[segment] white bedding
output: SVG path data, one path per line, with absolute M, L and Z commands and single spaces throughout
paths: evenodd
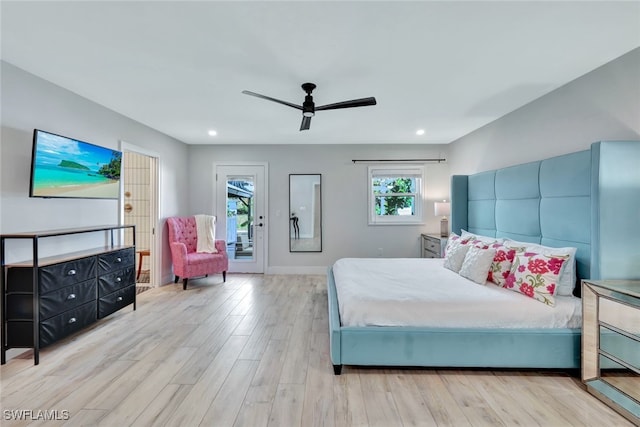
M 443 260 L 415 258 L 407 259 L 346 258 L 337 261 L 333 267 L 342 326 L 403 326 L 469 328 L 579 328 L 581 324 L 581 299 L 571 296 L 555 296 L 555 307 L 551 307 L 516 292 L 501 288 L 490 282 L 480 285 L 458 275 L 442 266 Z

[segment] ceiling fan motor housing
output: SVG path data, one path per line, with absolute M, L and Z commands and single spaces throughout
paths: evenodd
M 311 93 L 316 87 L 316 85 L 312 83 L 305 83 L 301 85 L 302 89 L 308 94 L 306 95 L 311 95 Z
M 315 106 L 313 101 L 313 97 L 311 95 L 307 95 L 303 104 L 303 116 L 308 117 L 313 117 L 315 114 Z
M 316 87 L 316 85 L 312 83 L 305 83 L 300 85 L 307 95 L 305 96 L 305 100 L 303 104 L 303 117 L 313 117 L 315 114 L 315 107 L 311 93 Z

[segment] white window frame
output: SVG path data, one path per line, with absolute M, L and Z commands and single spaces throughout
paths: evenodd
M 368 167 L 367 182 L 368 204 L 368 225 L 420 225 L 424 224 L 424 211 L 423 207 L 425 166 L 423 165 L 389 164 L 387 165 L 377 165 Z M 373 185 L 373 178 L 379 176 L 383 176 L 392 177 L 411 176 L 416 178 L 416 184 L 415 193 L 411 193 L 415 196 L 415 211 L 414 215 L 376 215 L 375 206 L 375 197 Z

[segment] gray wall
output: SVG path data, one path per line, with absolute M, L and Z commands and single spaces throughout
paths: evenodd
M 640 140 L 640 48 L 611 62 L 447 146 L 389 145 L 356 145 L 306 146 L 286 145 L 258 146 L 189 146 L 3 62 L 2 67 L 2 121 L 0 155 L 0 232 L 9 232 L 100 224 L 118 222 L 119 206 L 118 201 L 28 199 L 29 171 L 32 129 L 36 127 L 117 149 L 120 139 L 161 154 L 161 217 L 211 211 L 214 191 L 212 166 L 215 161 L 269 162 L 269 272 L 294 271 L 308 267 L 319 270 L 343 256 L 378 256 L 378 248 L 383 248 L 384 256 L 417 256 L 419 252 L 419 233 L 439 231 L 438 219 L 432 215 L 434 202 L 449 197 L 449 174 L 466 174 L 536 160 L 589 148 L 592 142 L 602 140 Z M 427 223 L 423 226 L 368 226 L 366 214 L 366 164 L 351 164 L 353 158 L 377 158 L 438 157 L 442 155 L 449 159 L 448 164 L 427 165 L 426 206 Z M 288 218 L 275 216 L 276 211 L 288 206 L 288 173 L 323 173 L 323 252 L 290 254 L 288 250 Z M 163 254 L 163 278 L 170 273 L 170 255 L 166 249 Z M 166 233 L 162 223 L 159 229 Z
M 269 162 L 268 191 L 268 208 L 269 258 L 267 272 L 276 273 L 324 272 L 326 267 L 341 257 L 378 257 L 378 248 L 382 248 L 384 257 L 419 257 L 419 237 L 421 232 L 439 232 L 439 219 L 434 216 L 433 203 L 449 197 L 449 168 L 447 163 L 426 165 L 426 184 L 425 225 L 367 226 L 367 164 L 353 164 L 351 159 L 390 159 L 447 157 L 448 147 L 441 145 L 271 145 L 267 146 L 257 145 L 217 145 L 213 146 L 192 146 L 190 152 L 190 181 L 195 184 L 191 186 L 191 211 L 196 212 L 213 212 L 214 194 L 214 163 L 228 161 Z M 289 173 L 322 173 L 322 223 L 323 249 L 321 253 L 289 253 L 288 186 Z
M 178 141 L 62 88 L 37 77 L 3 61 L 1 65 L 2 108 L 0 154 L 0 232 L 4 233 L 114 224 L 119 223 L 120 205 L 118 200 L 56 199 L 28 198 L 33 128 L 37 128 L 119 150 L 121 140 L 161 154 L 160 165 L 161 182 L 160 187 L 161 196 L 160 217 L 188 213 L 188 177 L 185 172 L 188 168 L 188 146 Z M 84 235 L 43 241 L 43 256 L 60 250 L 64 251 L 95 246 L 96 235 Z M 12 244 L 7 250 L 9 260 L 27 259 L 30 253 L 25 246 Z M 170 277 L 171 269 L 170 254 L 163 254 L 162 277 Z M 166 233 L 161 223 L 158 228 Z
M 640 47 L 615 60 L 514 111 L 450 144 L 450 170 L 452 174 L 469 174 L 542 159 L 572 152 L 589 149 L 593 142 L 605 140 L 640 140 Z

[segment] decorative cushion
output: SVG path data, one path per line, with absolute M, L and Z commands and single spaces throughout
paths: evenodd
M 466 254 L 470 247 L 469 245 L 463 244 L 458 244 L 448 251 L 445 255 L 443 266 L 446 268 L 458 273 L 460 270 L 464 261 Z
M 496 254 L 496 250 L 492 248 L 482 248 L 475 246 L 469 246 L 459 273 L 460 275 L 480 284 L 484 284 L 487 280 L 488 272 Z
M 510 272 L 511 268 L 517 249 L 513 248 L 509 248 L 499 243 L 496 243 L 491 246 L 496 252 L 495 256 L 489 268 L 487 280 L 494 283 L 499 286 L 503 287 L 506 279 Z M 519 248 L 522 252 L 525 248 Z
M 474 234 L 467 231 L 463 229 L 461 232 L 461 238 L 464 240 L 469 240 L 475 244 L 483 243 L 489 245 L 496 243 L 500 243 L 504 241 L 504 239 Z
M 506 278 L 504 287 L 511 290 L 518 292 L 551 306 L 555 305 L 554 295 L 556 295 L 557 285 L 562 267 L 568 258 L 562 257 L 556 257 L 524 251 L 526 252 L 516 252 L 510 273 Z
M 461 244 L 465 244 L 469 240 L 468 239 L 463 242 L 463 241 L 460 236 L 452 232 L 448 238 L 444 253 L 446 258 L 446 254 Z
M 467 231 L 463 229 L 461 229 L 461 237 L 467 240 L 471 239 L 476 237 L 476 235 Z
M 532 243 L 519 242 L 508 239 L 504 241 L 505 246 L 516 248 L 524 246 L 526 251 L 542 254 L 549 256 L 562 257 L 566 257 L 567 261 L 563 264 L 563 268 L 560 272 L 560 278 L 558 284 L 557 295 L 569 296 L 573 294 L 573 291 L 577 281 L 576 262 L 575 255 L 578 248 L 572 247 L 567 247 L 557 248 L 544 246 Z
M 473 239 L 468 242 L 469 245 L 479 248 L 484 249 L 488 249 L 490 248 L 492 244 L 496 243 L 496 241 L 487 242 L 482 240 L 477 239 Z

